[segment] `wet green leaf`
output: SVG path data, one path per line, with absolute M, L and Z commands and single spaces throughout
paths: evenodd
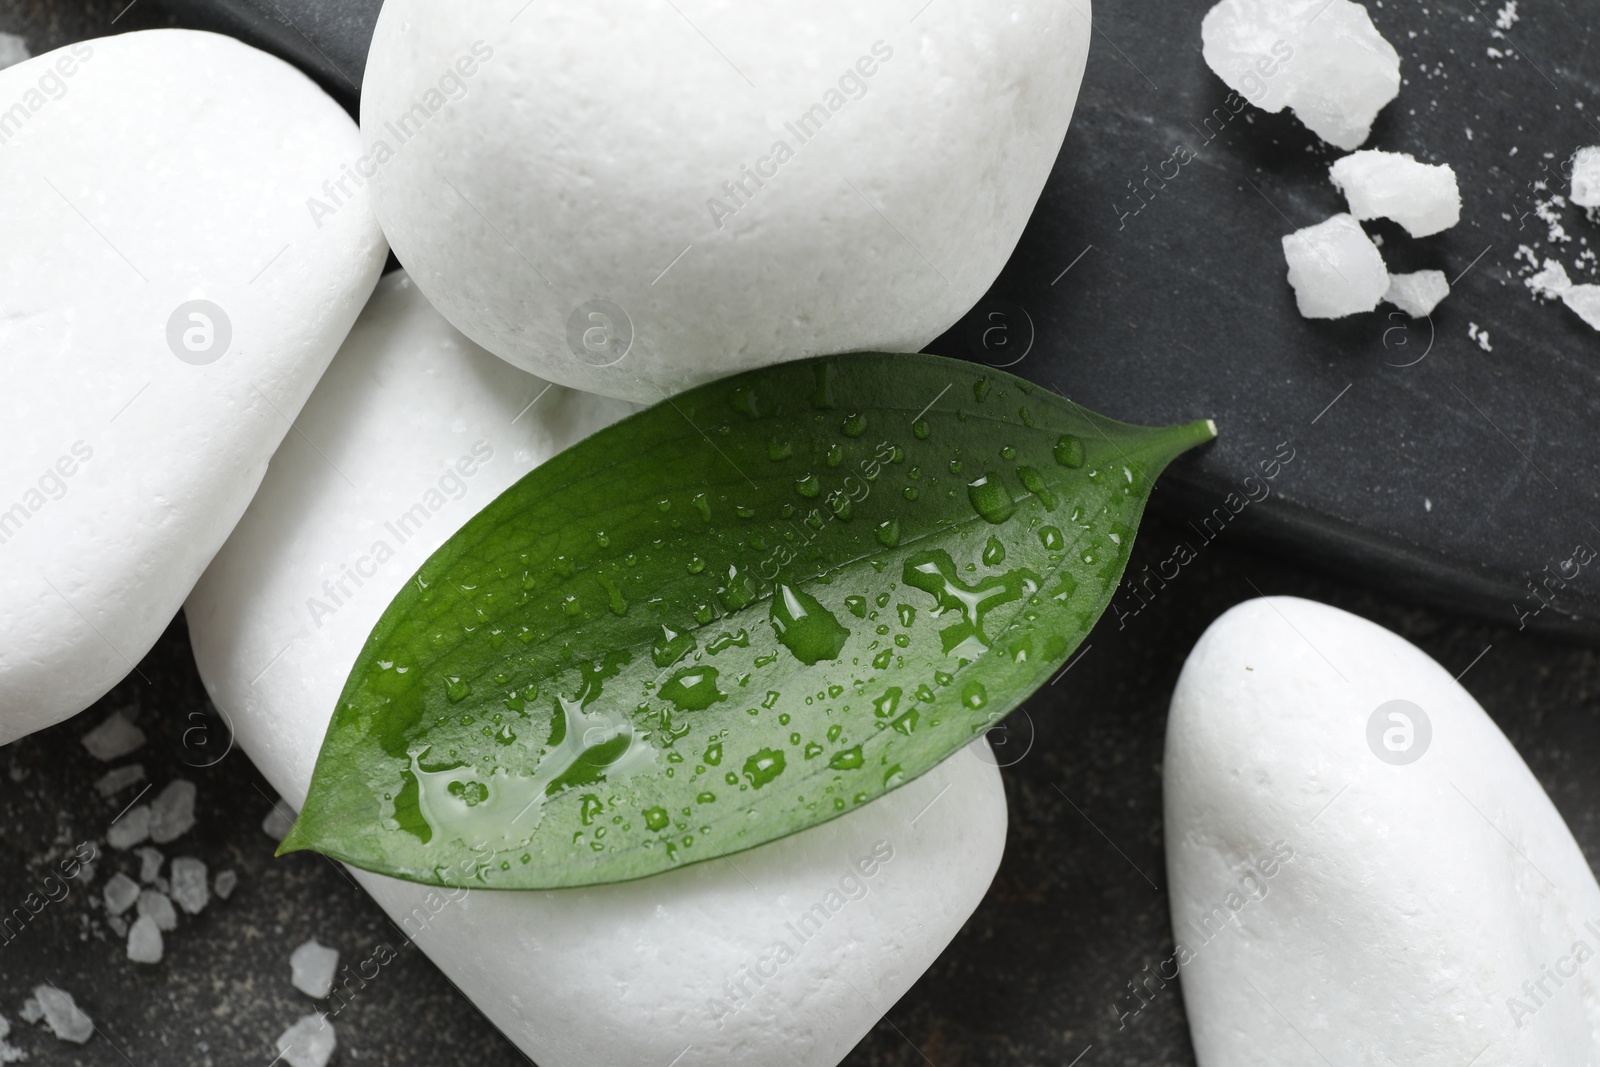
M 1120 579 L 1152 480 L 1175 455 L 1215 436 L 1209 421 L 1156 430 L 1114 423 L 1007 374 L 940 357 L 871 353 L 777 365 L 693 389 L 597 434 L 534 470 L 455 533 L 395 598 L 365 645 L 335 709 L 303 813 L 281 851 L 311 848 L 372 871 L 432 884 L 522 888 L 574 886 L 631 879 L 752 847 L 846 813 L 929 770 L 1008 713 L 1057 671 L 1104 610 Z

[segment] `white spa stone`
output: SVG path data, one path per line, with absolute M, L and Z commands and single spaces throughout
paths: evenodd
M 1461 200 L 1456 175 L 1450 165 L 1421 163 L 1409 154 L 1375 150 L 1363 150 L 1341 158 L 1330 166 L 1330 180 L 1345 196 L 1354 217 L 1361 221 L 1385 217 L 1398 223 L 1413 237 L 1430 236 L 1456 225 L 1460 220 Z
M 1271 113 L 1290 107 L 1301 122 L 1325 141 L 1348 151 L 1365 143 L 1378 112 L 1399 94 L 1399 56 L 1373 25 L 1366 7 L 1351 0 L 1220 0 L 1201 21 L 1204 61 L 1226 84 L 1255 105 Z
M 999 862 L 1006 826 L 1005 800 L 993 759 L 981 748 L 964 750 L 928 775 L 843 818 L 733 857 L 623 884 L 543 892 L 437 890 L 355 870 L 354 875 L 477 1006 L 541 1067 L 670 1062 L 692 1043 L 695 1064 L 829 1067 L 839 1061 L 938 955 L 980 901 Z M 239 742 L 290 807 L 303 804 L 329 716 L 355 656 L 390 599 L 427 556 L 473 514 L 535 464 L 632 409 L 627 403 L 550 387 L 479 349 L 449 327 L 402 274 L 386 278 L 298 423 L 322 455 L 297 437 L 285 442 L 251 508 L 186 606 L 198 666 L 209 693 L 235 724 Z M 802 945 L 787 929 L 842 885 L 853 896 Z M 382 524 L 443 489 L 442 503 L 402 545 Z M 358 565 L 366 577 L 344 597 L 324 586 Z M 777 968 L 770 953 L 781 938 L 792 945 L 795 959 Z M 396 553 L 381 566 L 373 561 L 378 540 Z M 850 873 L 863 859 L 875 872 L 869 879 Z M 757 986 L 755 969 L 776 970 Z
M 1178 969 L 1199 1067 L 1280 1067 L 1290 1063 L 1405 1064 L 1409 1067 L 1588 1067 L 1600 1044 L 1600 888 L 1557 810 L 1506 738 L 1451 673 L 1414 646 L 1379 626 L 1334 608 L 1295 598 L 1268 598 L 1236 606 L 1208 628 L 1184 666 L 1171 704 L 1164 763 L 1165 838 L 1177 960 L 1159 973 Z
M 1306 318 L 1334 318 L 1374 310 L 1389 290 L 1390 278 L 1379 250 L 1351 215 L 1340 214 L 1281 238 L 1288 269 L 1287 278 L 1295 293 L 1299 313 Z
M 305 201 L 360 148 L 357 128 L 335 102 L 294 67 L 227 36 L 161 29 L 78 43 L 1 71 L 0 202 L 5 204 L 5 248 L 0 257 L 0 582 L 0 745 L 83 710 L 129 672 L 159 637 L 251 498 L 270 457 L 369 294 L 382 265 L 386 244 L 364 199 L 316 226 Z
M 379 17 L 363 82 L 362 129 L 374 203 L 397 254 L 441 312 L 475 342 L 549 381 L 645 402 L 736 371 L 804 356 L 862 350 L 916 351 L 956 322 L 982 296 L 1011 254 L 1055 163 L 1077 98 L 1091 37 L 1089 0 L 944 0 L 920 17 L 889 0 L 817 0 L 803 5 L 726 6 L 685 17 L 670 4 L 493 0 L 472 4 L 388 0 Z
M 1423 270 L 1415 272 L 1390 275 L 1388 288 L 1384 298 L 1412 318 L 1426 317 L 1450 292 L 1449 284 L 1443 272 L 1435 270 Z

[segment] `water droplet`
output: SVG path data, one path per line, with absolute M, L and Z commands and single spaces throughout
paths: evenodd
M 706 763 L 712 766 L 719 766 L 723 757 L 723 746 L 720 740 L 711 743 L 704 752 L 703 757 Z
M 1025 406 L 1018 411 L 1019 418 L 1023 425 L 1030 428 L 1034 427 L 1034 420 L 1029 410 Z
M 1015 504 L 1007 490 L 997 479 L 985 474 L 968 483 L 969 500 L 977 513 L 988 522 L 998 524 L 1008 520 L 1015 511 Z
M 717 687 L 718 669 L 711 667 L 691 666 L 678 671 L 661 686 L 659 693 L 661 697 L 670 701 L 681 711 L 701 711 L 726 698 L 727 694 Z
M 687 632 L 679 633 L 663 624 L 662 635 L 652 647 L 652 660 L 660 670 L 672 666 L 696 647 L 696 641 L 693 635 Z
M 1054 446 L 1054 455 L 1056 460 L 1060 465 L 1074 469 L 1081 468 L 1085 461 L 1085 449 L 1082 440 L 1073 434 L 1062 434 Z
M 1015 458 L 1017 454 L 1016 448 L 1010 445 L 1005 445 L 1000 450 L 1000 454 L 1003 459 L 1010 460 Z
M 668 498 L 663 498 L 657 501 L 658 510 L 662 512 L 666 512 L 670 510 L 671 506 L 671 500 Z
M 833 443 L 830 447 L 826 456 L 825 463 L 830 468 L 836 468 L 842 463 L 843 457 L 843 449 L 839 444 Z
M 918 489 L 914 486 L 906 486 L 903 490 L 903 495 L 906 500 L 911 501 L 915 501 L 919 495 Z
M 951 474 L 960 474 L 963 468 L 961 459 L 952 459 L 949 463 L 948 468 Z
M 997 566 L 1005 561 L 1006 555 L 1005 545 L 996 537 L 991 535 L 988 540 L 982 552 L 982 559 L 986 566 Z
M 794 485 L 795 491 L 804 498 L 814 498 L 819 494 L 820 486 L 818 478 L 813 474 L 808 473 L 805 477 L 796 481 Z
M 741 628 L 735 633 L 725 631 L 707 644 L 707 651 L 714 656 L 731 647 L 749 647 L 749 637 L 747 631 Z
M 899 717 L 891 724 L 893 729 L 902 734 L 909 736 L 913 733 L 920 718 L 919 713 L 914 709 L 910 709 Z
M 756 509 L 746 506 L 740 505 L 735 508 L 737 516 L 743 519 L 750 519 L 755 517 L 756 513 Z
M 897 709 L 899 700 L 903 691 L 898 687 L 888 687 L 880 697 L 873 702 L 874 712 L 877 717 L 884 718 L 893 717 Z
M 743 767 L 743 772 L 752 787 L 759 789 L 779 776 L 785 768 L 785 756 L 781 750 L 763 748 L 747 759 Z
M 784 584 L 773 598 L 770 619 L 779 640 L 795 657 L 808 666 L 824 659 L 836 659 L 850 633 L 821 603 L 804 591 Z
M 472 693 L 470 684 L 458 677 L 452 676 L 445 680 L 447 697 L 450 703 L 458 703 Z
M 990 379 L 986 376 L 978 379 L 973 386 L 973 392 L 975 400 L 980 403 L 984 401 L 990 393 L 992 386 Z
M 824 750 L 822 745 L 813 742 L 806 745 L 804 751 L 804 758 L 809 760 L 821 754 Z
M 697 494 L 693 497 L 692 502 L 704 521 L 711 522 L 711 511 L 707 494 L 702 492 Z
M 598 544 L 601 548 L 609 547 L 610 541 L 609 535 L 603 531 L 598 531 L 595 536 Z
M 867 427 L 867 418 L 864 414 L 852 413 L 844 420 L 840 431 L 847 437 L 854 438 L 860 437 L 865 431 Z
M 857 618 L 865 618 L 867 613 L 867 602 L 866 598 L 858 595 L 852 595 L 845 598 L 845 604 L 850 613 Z
M 580 615 L 582 610 L 579 598 L 575 595 L 569 595 L 563 599 L 563 611 L 566 616 L 573 617 Z
M 987 703 L 987 695 L 985 687 L 979 682 L 972 681 L 963 686 L 961 691 L 962 703 L 967 707 L 974 710 L 982 709 Z
M 736 564 L 730 564 L 722 582 L 716 590 L 716 595 L 726 611 L 731 613 L 740 610 L 756 600 L 759 594 L 755 580 L 748 571 L 740 570 Z
M 622 617 L 626 615 L 628 608 L 627 604 L 618 586 L 608 577 L 601 575 L 597 579 L 607 595 L 609 608 L 615 616 Z
M 775 438 L 769 441 L 768 450 L 769 461 L 778 462 L 790 458 L 793 453 L 793 443 Z
M 898 520 L 891 518 L 879 523 L 875 531 L 877 539 L 883 546 L 892 548 L 898 545 L 901 536 Z
M 643 814 L 647 827 L 653 831 L 659 831 L 664 829 L 669 825 L 670 821 L 667 811 L 661 807 L 654 807 L 644 810 Z
M 916 419 L 912 426 L 912 431 L 915 438 L 919 440 L 927 440 L 931 434 L 931 427 L 925 419 Z
M 755 418 L 759 413 L 754 389 L 750 387 L 741 387 L 734 390 L 730 398 L 730 406 L 735 410 Z
M 1058 505 L 1058 499 L 1056 495 L 1047 485 L 1043 477 L 1037 469 L 1029 466 L 1020 466 L 1015 469 L 1018 479 L 1024 487 L 1037 498 L 1048 512 L 1052 512 Z
M 698 574 L 703 572 L 707 565 L 706 561 L 698 555 L 690 559 L 687 564 L 687 569 L 690 574 Z
M 1041 543 L 1046 550 L 1054 552 L 1059 551 L 1064 547 L 1064 536 L 1058 527 L 1048 525 L 1040 528 L 1038 535 Z
M 893 653 L 891 649 L 884 649 L 873 658 L 871 662 L 875 669 L 886 669 L 889 665 L 893 657 Z
M 865 761 L 860 744 L 835 753 L 830 757 L 829 764 L 830 768 L 838 770 L 849 770 L 861 767 Z

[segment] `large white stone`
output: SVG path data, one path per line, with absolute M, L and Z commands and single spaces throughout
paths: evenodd
M 1240 604 L 1212 625 L 1189 656 L 1173 698 L 1164 763 L 1167 858 L 1173 925 L 1181 968 L 1184 999 L 1200 1067 L 1275 1067 L 1300 1063 L 1581 1067 L 1594 1063 L 1600 1035 L 1600 888 L 1558 812 L 1505 737 L 1450 673 L 1408 642 L 1365 620 L 1327 606 L 1292 598 L 1269 598 Z
M 985 292 L 1012 252 L 1062 145 L 1084 68 L 1091 34 L 1089 0 L 942 0 L 926 7 L 883 0 L 821 0 L 795 5 L 586 3 L 498 0 L 467 4 L 388 0 L 379 18 L 366 69 L 361 121 L 375 203 L 396 253 L 441 312 L 477 343 L 548 380 L 644 402 L 749 367 L 807 356 L 865 349 L 916 351 L 959 319 Z
M 0 71 L 0 201 L 5 207 L 5 244 L 0 256 L 0 691 L 0 744 L 81 711 L 130 671 L 161 634 L 253 495 L 269 459 L 375 284 L 387 247 L 364 198 L 317 226 L 305 201 L 359 151 L 359 131 L 333 100 L 292 66 L 222 35 L 162 29 L 75 44 Z M 213 303 L 209 353 L 205 323 L 178 314 L 182 305 L 200 299 Z
M 1301 122 L 1328 143 L 1350 151 L 1366 141 L 1378 112 L 1398 95 L 1401 82 L 1398 53 L 1376 29 L 1365 6 L 1348 0 L 1220 0 L 1202 19 L 1202 54 L 1209 67 L 1236 92 L 1270 113 L 1290 107 Z
M 1456 225 L 1460 219 L 1461 199 L 1456 175 L 1450 165 L 1421 163 L 1409 154 L 1374 149 L 1355 152 L 1336 161 L 1330 166 L 1330 180 L 1345 196 L 1355 218 L 1359 220 L 1386 218 L 1398 222 L 1413 237 L 1430 236 Z
M 462 990 L 541 1067 L 671 1062 L 692 1045 L 686 1064 L 834 1065 L 932 962 L 980 901 L 999 862 L 1007 816 L 998 772 L 971 749 L 888 797 L 810 831 L 717 861 L 621 885 L 546 892 L 437 890 L 358 871 L 356 877 Z M 238 740 L 290 806 L 302 805 L 332 707 L 366 635 L 405 580 L 450 533 L 535 464 L 631 409 L 626 403 L 547 386 L 471 344 L 440 318 L 403 274 L 386 279 L 300 418 L 307 439 L 285 441 L 256 500 L 186 606 L 193 646 L 208 692 L 236 723 Z M 440 507 L 402 543 L 385 525 L 437 491 Z M 830 900 L 841 905 L 805 943 L 788 926 Z M 774 946 L 782 940 L 796 958 L 778 966 Z M 395 553 L 376 565 L 378 541 Z M 852 873 L 864 859 L 874 874 Z

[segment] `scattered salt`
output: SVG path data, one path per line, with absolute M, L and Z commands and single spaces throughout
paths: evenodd
M 295 816 L 291 813 L 281 803 L 275 805 L 264 818 L 261 824 L 262 830 L 275 841 L 281 843 L 291 830 L 294 824 Z
M 91 1020 L 76 1004 L 71 995 L 49 984 L 42 984 L 34 988 L 34 996 L 37 1000 L 44 1020 L 58 1039 L 83 1044 L 94 1034 L 94 1026 Z
M 1573 158 L 1570 191 L 1572 203 L 1587 209 L 1600 207 L 1600 146 L 1587 146 L 1579 149 Z
M 1486 352 L 1492 351 L 1488 329 L 1480 329 L 1476 323 L 1469 323 L 1469 339 L 1475 341 L 1482 350 Z
M 228 869 L 217 874 L 214 880 L 213 887 L 216 897 L 226 901 L 232 894 L 238 885 L 238 875 L 234 870 Z
M 283 1059 L 290 1067 L 325 1067 L 336 1048 L 336 1037 L 333 1026 L 323 1015 L 311 1014 L 300 1018 L 277 1038 L 276 1044 Z
M 109 847 L 120 850 L 127 850 L 148 839 L 150 835 L 151 813 L 148 805 L 140 804 L 127 811 L 112 823 L 105 834 Z
M 1457 224 L 1460 218 L 1461 202 L 1456 176 L 1450 166 L 1421 163 L 1409 154 L 1364 149 L 1337 160 L 1330 168 L 1331 181 L 1345 196 L 1354 217 L 1361 220 L 1387 218 L 1399 223 L 1415 238 L 1439 233 Z
M 320 944 L 313 938 L 303 943 L 295 949 L 290 958 L 292 984 L 303 993 L 319 1000 L 328 996 L 337 967 L 339 955 L 337 950 Z
M 209 901 L 209 892 L 207 880 L 207 868 L 203 862 L 193 857 L 177 857 L 171 861 L 171 897 L 184 911 L 192 915 L 201 912 Z
M 103 891 L 104 904 L 108 914 L 115 916 L 124 912 L 138 900 L 141 892 L 140 886 L 125 874 L 119 871 L 106 884 Z
M 139 880 L 146 884 L 153 882 L 159 875 L 162 867 L 165 862 L 165 856 L 158 850 L 147 845 L 134 850 L 139 859 L 141 864 Z
M 1538 272 L 1524 279 L 1524 283 L 1537 295 L 1550 299 L 1558 298 L 1572 287 L 1572 281 L 1561 262 L 1547 258 Z
M 151 918 L 161 930 L 169 932 L 177 928 L 177 915 L 170 898 L 158 891 L 151 889 L 145 889 L 140 894 L 137 904 L 138 916 Z
M 126 955 L 129 960 L 137 963 L 152 964 L 159 963 L 163 957 L 164 947 L 161 930 L 155 920 L 149 916 L 142 916 L 134 922 L 127 935 Z
M 9 1064 L 21 1062 L 27 1059 L 27 1053 L 6 1041 L 10 1034 L 11 1026 L 9 1022 L 4 1016 L 0 1014 L 0 1064 Z
M 1496 27 L 1501 30 L 1509 30 L 1519 18 L 1517 0 L 1508 0 L 1497 12 L 1495 23 Z
M 1261 109 L 1275 113 L 1289 106 L 1303 123 L 1324 140 L 1349 151 L 1366 141 L 1377 113 L 1398 94 L 1401 82 L 1398 53 L 1376 30 L 1365 7 L 1350 0 L 1222 0 L 1209 11 L 1202 22 L 1203 54 L 1209 67 L 1233 89 Z
M 1340 214 L 1281 238 L 1288 267 L 1288 281 L 1295 291 L 1299 311 L 1305 318 L 1334 318 L 1374 309 L 1389 289 L 1389 276 L 1380 252 L 1350 214 Z
M 142 764 L 135 763 L 112 769 L 98 779 L 95 784 L 96 791 L 104 798 L 109 798 L 124 789 L 145 779 L 145 772 Z
M 151 803 L 150 838 L 158 844 L 171 842 L 190 830 L 195 824 L 194 807 L 197 787 L 191 782 L 180 779 L 170 783 Z
M 1450 292 L 1449 285 L 1443 272 L 1435 270 L 1425 270 L 1404 274 L 1391 274 L 1385 299 L 1413 318 L 1426 317 Z
M 7 33 L 0 33 L 0 69 L 4 69 L 27 60 L 32 57 L 23 37 Z
M 124 709 L 112 713 L 98 726 L 82 736 L 81 742 L 87 751 L 95 758 L 103 762 L 109 762 L 129 754 L 143 746 L 146 740 L 144 733 L 127 718 Z

